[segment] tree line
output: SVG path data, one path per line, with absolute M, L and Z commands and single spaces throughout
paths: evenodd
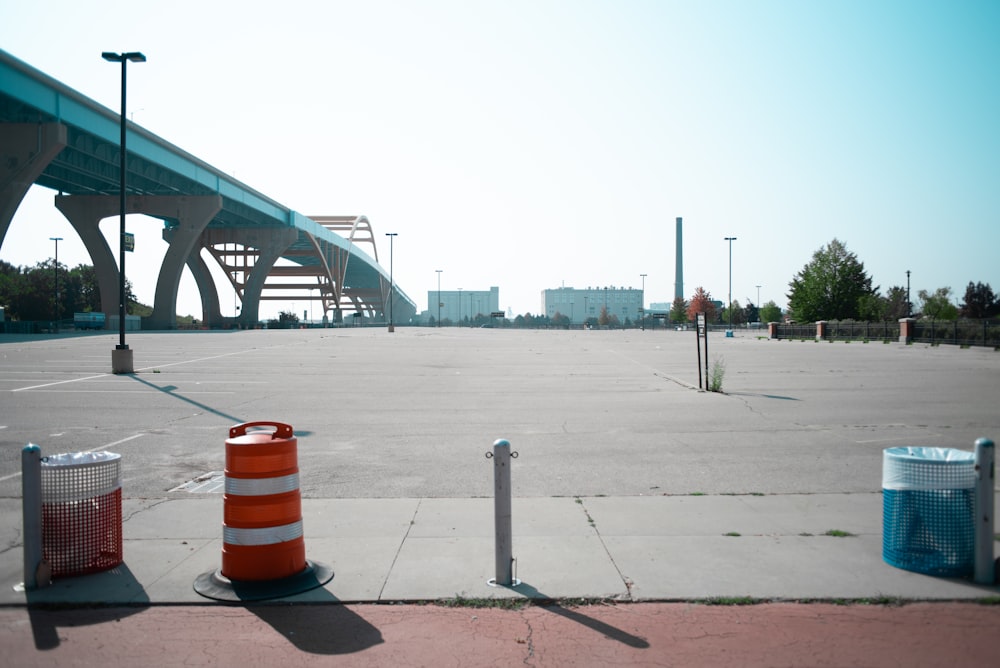
M 955 304 L 951 287 L 942 287 L 932 292 L 919 290 L 920 308 L 915 311 L 904 286 L 891 286 L 884 294 L 865 270 L 864 264 L 837 238 L 815 252 L 811 260 L 793 278 L 789 285 L 787 316 L 790 320 L 805 323 L 827 320 L 833 321 L 848 320 L 873 322 L 913 317 L 943 320 L 992 318 L 1000 315 L 1000 302 L 988 283 L 969 281 L 961 304 Z M 699 286 L 690 300 L 675 298 L 670 314 L 673 322 L 693 321 L 697 312 L 705 312 L 709 322 L 731 322 L 735 325 L 750 322 L 778 322 L 782 317 L 781 309 L 772 301 L 762 306 L 750 304 L 743 308 L 737 300 L 732 303 L 732 314 L 729 308 L 717 309 L 710 294 Z
M 11 320 L 34 321 L 44 321 L 72 319 L 75 312 L 97 312 L 102 310 L 96 274 L 93 266 L 81 264 L 72 269 L 51 259 L 29 267 L 20 267 L 0 260 L 0 306 L 5 307 L 5 316 Z M 131 282 L 126 279 L 125 285 L 128 315 L 149 315 L 153 309 L 138 302 L 132 290 Z

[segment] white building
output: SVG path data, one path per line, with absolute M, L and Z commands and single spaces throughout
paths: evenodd
M 596 321 L 605 307 L 609 317 L 615 317 L 622 325 L 628 320 L 636 322 L 640 319 L 643 306 L 643 291 L 638 289 L 608 286 L 595 288 L 579 289 L 564 287 L 556 289 L 542 290 L 542 313 L 551 318 L 558 314 L 568 317 L 572 324 L 582 324 L 592 319 Z
M 450 321 L 453 325 L 476 320 L 478 315 L 489 319 L 491 313 L 500 311 L 499 304 L 499 287 L 493 286 L 488 291 L 478 290 L 451 290 L 445 291 L 429 290 L 427 316 L 437 321 L 439 311 L 441 322 Z

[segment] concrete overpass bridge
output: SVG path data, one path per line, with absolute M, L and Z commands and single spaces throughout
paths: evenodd
M 365 216 L 304 216 L 282 205 L 135 124 L 127 122 L 127 213 L 141 213 L 164 221 L 163 238 L 169 245 L 158 274 L 152 315 L 142 323 L 146 329 L 175 329 L 177 292 L 185 265 L 191 271 L 201 296 L 203 322 L 209 326 L 257 323 L 261 300 L 320 301 L 323 315 L 339 323 L 350 310 L 374 319 L 386 319 L 391 297 L 394 321 L 404 323 L 416 313 L 416 304 L 396 285 L 390 294 L 390 275 L 380 266 L 372 226 Z M 118 265 L 115 254 L 98 228 L 102 219 L 119 216 L 120 115 L 0 50 L 0 246 L 22 198 L 34 183 L 56 191 L 55 204 L 76 230 L 90 254 L 98 281 L 102 308 L 109 320 L 119 313 Z M 208 266 L 212 260 L 219 266 L 243 305 L 238 317 L 221 316 L 219 290 Z

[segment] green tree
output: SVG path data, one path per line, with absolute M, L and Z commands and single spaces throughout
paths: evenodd
M 608 310 L 606 305 L 602 305 L 598 318 L 598 324 L 603 327 L 609 325 L 610 321 Z
M 888 308 L 888 303 L 886 299 L 880 295 L 876 294 L 867 294 L 860 297 L 858 303 L 858 312 L 857 316 L 859 320 L 871 322 L 885 319 Z
M 970 281 L 966 290 L 963 302 L 960 307 L 960 313 L 963 317 L 972 318 L 986 318 L 993 317 L 1000 309 L 1000 305 L 989 284 L 974 283 Z
M 781 322 L 781 309 L 777 306 L 773 300 L 763 305 L 760 310 L 760 314 L 761 322 L 767 323 L 770 322 Z
M 676 297 L 673 301 L 669 314 L 669 318 L 670 322 L 679 323 L 688 323 L 688 302 L 682 297 Z
M 929 293 L 925 290 L 920 290 L 918 295 L 922 303 L 922 312 L 924 317 L 936 320 L 955 320 L 958 316 L 958 308 L 951 301 L 951 294 L 952 292 L 950 287 L 943 287 L 938 289 L 933 293 Z
M 744 309 L 737 300 L 733 300 L 731 309 L 732 311 L 732 317 L 731 321 L 733 325 L 741 325 L 746 322 Z M 727 324 L 730 323 L 730 308 L 723 308 L 722 317 L 723 322 Z
M 564 315 L 557 311 L 551 318 L 551 325 L 559 327 L 568 328 L 571 323 L 569 316 Z
M 687 320 L 691 322 L 695 321 L 698 313 L 703 311 L 706 315 L 706 322 L 710 323 L 715 321 L 716 317 L 716 309 L 710 293 L 706 291 L 700 285 L 696 290 L 689 303 L 687 310 Z
M 827 319 L 839 320 L 858 319 L 862 298 L 879 293 L 877 288 L 872 288 L 872 279 L 865 271 L 864 266 L 844 244 L 835 238 L 828 244 L 815 252 L 812 259 L 792 280 L 788 297 L 789 310 L 798 322 L 808 322 Z
M 885 299 L 885 310 L 883 317 L 890 320 L 896 320 L 908 317 L 911 312 L 907 299 L 907 292 L 906 288 L 899 286 L 894 286 L 888 290 Z

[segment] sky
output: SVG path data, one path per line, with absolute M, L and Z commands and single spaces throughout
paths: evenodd
M 789 282 L 834 237 L 855 253 L 882 292 L 911 280 L 911 295 L 950 286 L 959 304 L 970 281 L 1000 286 L 1000 2 L 972 0 L 651 0 L 336 0 L 127 2 L 104 0 L 33 0 L 0 7 L 0 48 L 113 110 L 120 111 L 120 68 L 101 59 L 101 51 L 142 51 L 149 61 L 128 68 L 128 110 L 134 122 L 295 211 L 307 215 L 367 215 L 379 244 L 379 260 L 389 265 L 389 232 L 393 232 L 393 280 L 423 311 L 440 278 L 442 290 L 499 288 L 501 309 L 540 314 L 542 290 L 562 287 L 645 287 L 645 305 L 674 299 L 675 218 L 684 220 L 684 294 L 689 298 L 700 285 L 721 301 L 732 299 L 786 305 Z M 27 267 L 51 259 L 59 236 L 59 262 L 71 267 L 91 261 L 75 232 L 53 205 L 53 192 L 34 185 L 21 205 L 0 250 L 0 260 Z M 129 216 L 137 247 L 125 266 L 139 300 L 152 305 L 158 266 L 166 248 L 156 219 Z M 201 316 L 195 284 L 185 269 L 177 313 Z M 263 301 L 261 318 L 307 306 Z M 101 223 L 108 237 L 117 233 L 116 218 Z M 222 290 L 223 315 L 233 314 L 229 301 Z

